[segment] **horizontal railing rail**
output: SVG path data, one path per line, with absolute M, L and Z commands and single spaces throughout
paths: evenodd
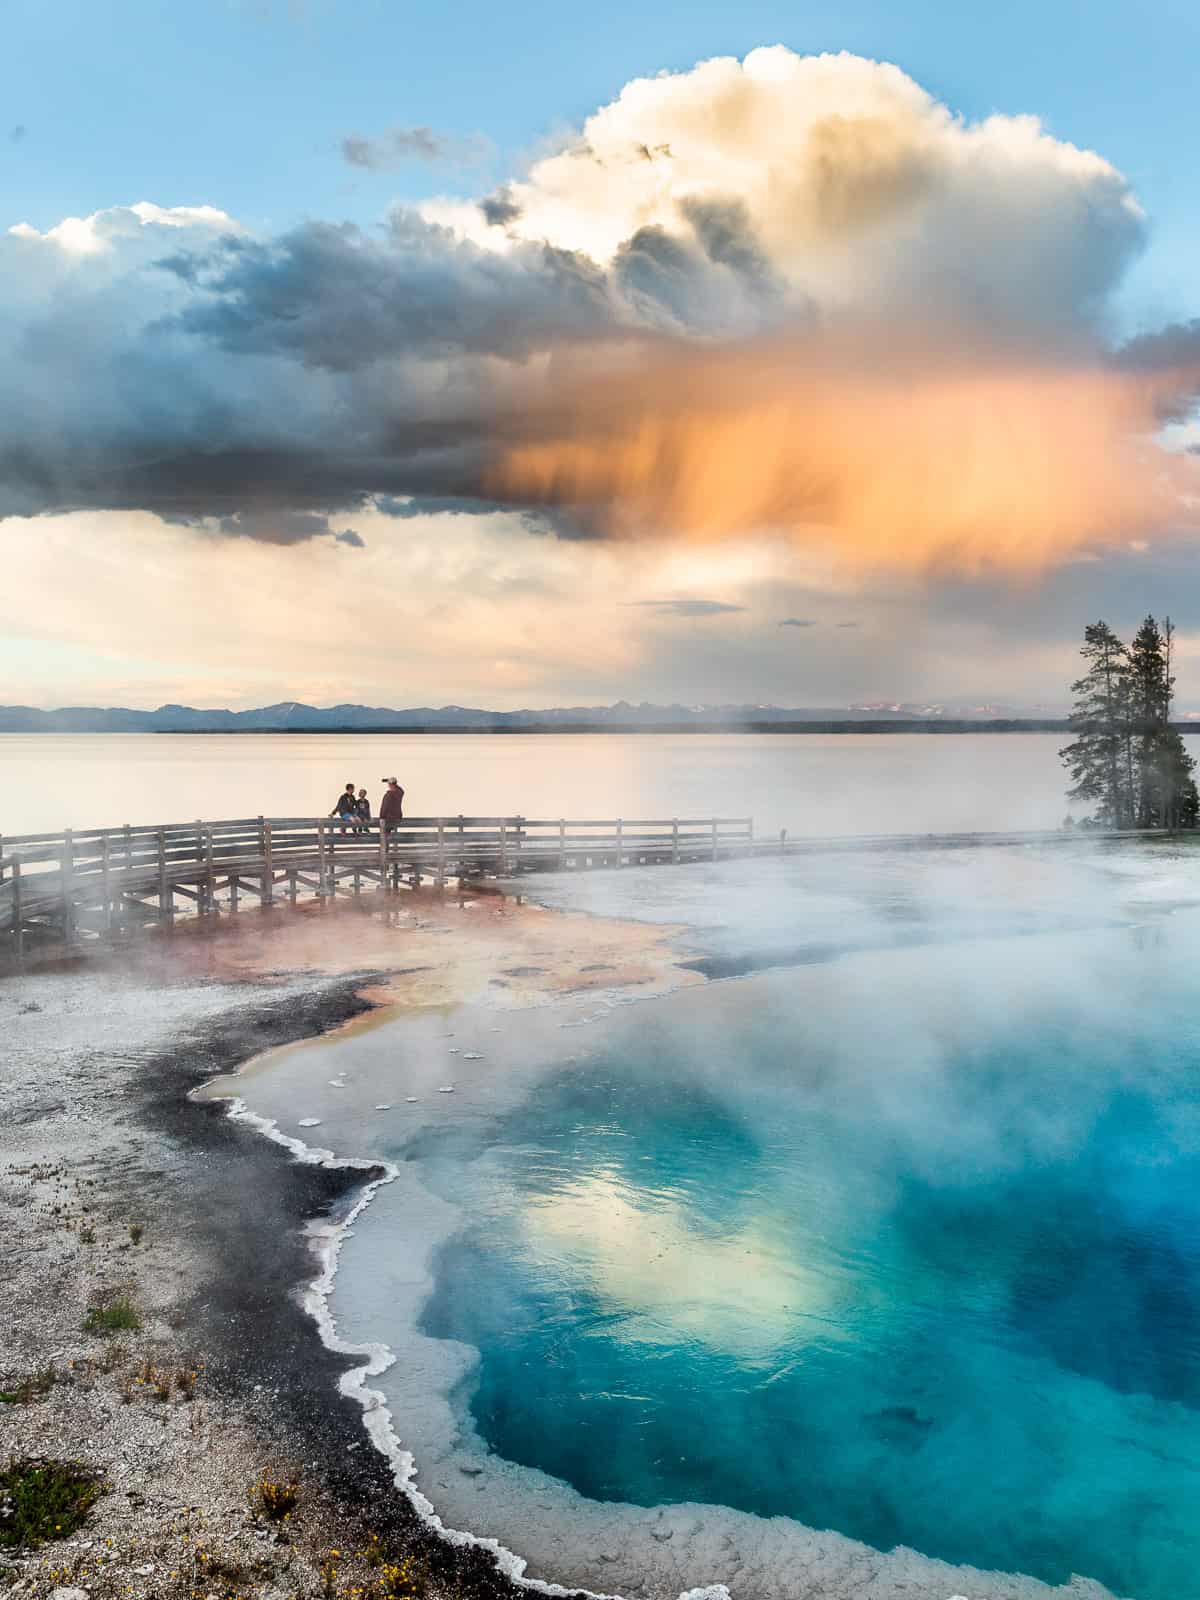
M 370 887 L 385 892 L 430 878 L 436 885 L 481 875 L 505 878 L 550 869 L 714 860 L 755 850 L 752 818 L 556 819 L 465 815 L 401 818 L 384 826 L 378 818 L 344 820 L 337 816 L 216 819 L 0 836 L 0 937 L 7 933 L 20 956 L 27 935 L 60 932 L 68 943 L 83 933 L 103 933 L 150 921 L 172 922 L 178 897 L 190 911 L 236 910 L 247 893 L 265 907 L 284 897 L 294 904 L 302 891 L 326 898 Z

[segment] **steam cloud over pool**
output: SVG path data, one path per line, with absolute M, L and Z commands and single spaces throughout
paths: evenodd
M 1200 1245 L 1199 1029 L 1194 959 L 1200 932 L 1190 865 L 1159 855 L 1045 859 L 1014 853 L 793 863 L 773 913 L 761 893 L 758 930 L 785 963 L 725 982 L 617 1009 L 616 995 L 509 1016 L 488 1008 L 400 1023 L 321 1048 L 248 1086 L 251 1104 L 291 1126 L 306 1109 L 323 1118 L 322 1143 L 397 1157 L 401 1172 L 361 1220 L 344 1255 L 333 1306 L 346 1333 L 386 1341 L 398 1359 L 381 1381 L 422 1489 L 447 1523 L 497 1537 L 541 1576 L 613 1592 L 673 1595 L 694 1584 L 728 1582 L 735 1595 L 1043 1595 L 1078 1574 L 1136 1600 L 1177 1600 L 1200 1564 Z M 749 889 L 665 872 L 622 880 L 620 895 L 665 918 L 693 893 L 726 919 L 695 938 L 712 955 L 750 947 Z M 826 946 L 802 945 L 818 918 Z

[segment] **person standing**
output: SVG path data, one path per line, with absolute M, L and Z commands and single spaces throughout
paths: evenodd
M 341 830 L 344 834 L 357 815 L 357 803 L 354 784 L 350 781 L 339 795 L 330 815 L 338 817 L 342 825 Z
M 392 832 L 403 817 L 403 803 L 404 791 L 395 776 L 381 780 L 387 785 L 379 807 L 379 818 L 384 832 Z

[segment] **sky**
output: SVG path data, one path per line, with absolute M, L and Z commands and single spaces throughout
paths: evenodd
M 6 0 L 0 73 L 0 703 L 250 706 L 280 700 L 519 707 L 631 701 L 839 706 L 862 703 L 1063 705 L 1084 623 L 1101 616 L 1130 632 L 1148 609 L 1178 622 L 1180 705 L 1200 710 L 1200 493 L 1194 409 L 1200 386 L 1200 178 L 1191 159 L 1199 14 L 1173 0 L 951 8 L 929 1 L 576 8 L 527 3 L 416 8 L 390 0 L 112 0 Z

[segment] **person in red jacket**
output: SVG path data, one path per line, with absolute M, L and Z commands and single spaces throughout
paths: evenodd
M 381 801 L 378 813 L 382 829 L 386 832 L 392 832 L 402 818 L 404 790 L 399 784 L 396 776 L 382 780 L 387 786 Z

